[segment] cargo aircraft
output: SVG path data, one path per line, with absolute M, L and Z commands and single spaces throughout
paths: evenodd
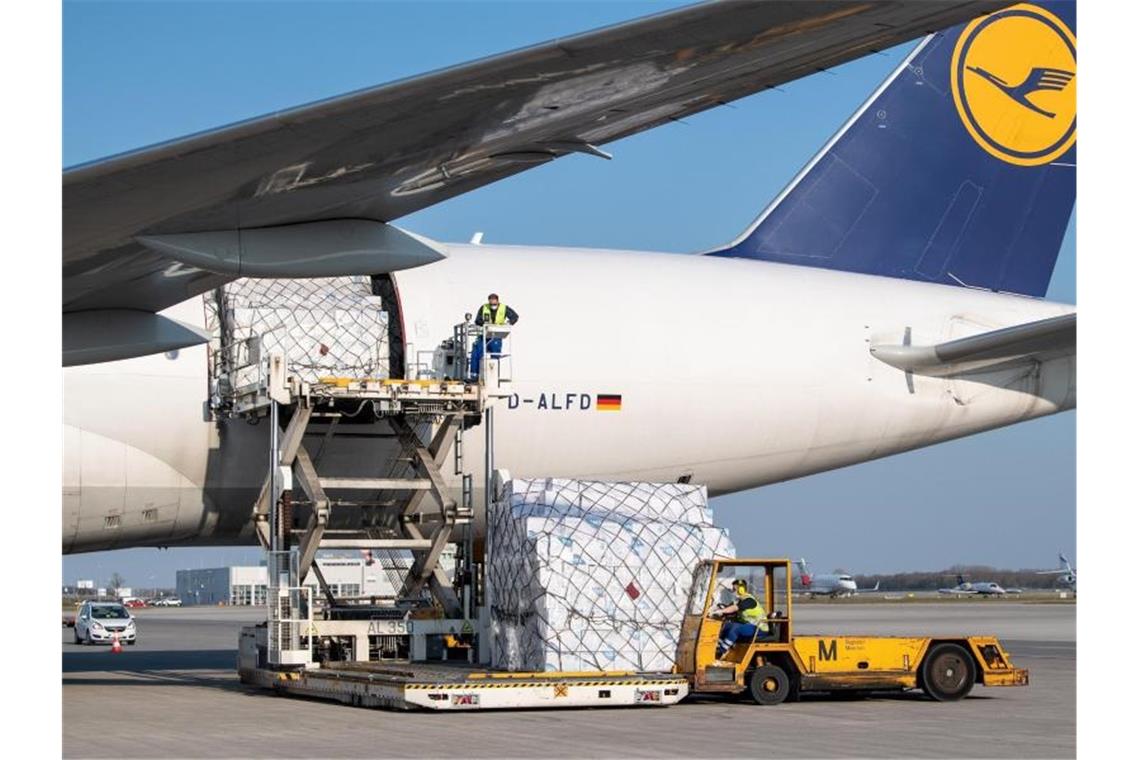
M 1075 307 L 1043 300 L 1076 196 L 1075 6 L 1071 3 L 767 1 L 698 4 L 353 93 L 66 169 L 63 174 L 64 553 L 141 546 L 256 543 L 249 514 L 268 467 L 268 427 L 210 415 L 204 306 L 218 288 L 238 278 L 368 276 L 388 318 L 391 376 L 402 377 L 415 350 L 439 346 L 483 295 L 495 289 L 522 315 L 512 337 L 513 397 L 496 409 L 496 460 L 518 475 L 701 483 L 713 496 L 806 476 L 1075 408 Z M 400 217 L 567 155 L 610 156 L 601 146 L 920 37 L 912 51 L 745 230 L 717 249 L 691 254 L 443 243 L 398 227 Z M 382 456 L 391 442 L 375 437 L 325 455 L 329 463 Z M 662 308 L 679 303 L 716 305 L 705 317 L 661 320 Z M 614 314 L 603 330 L 586 330 L 568 314 Z M 466 456 L 481 457 L 476 435 Z

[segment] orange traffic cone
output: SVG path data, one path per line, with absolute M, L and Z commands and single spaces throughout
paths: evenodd
M 122 646 L 118 635 L 116 632 L 113 636 L 111 651 L 114 654 L 118 654 L 122 652 Z

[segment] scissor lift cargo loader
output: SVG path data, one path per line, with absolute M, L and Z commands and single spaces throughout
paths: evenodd
M 230 391 L 222 406 L 227 415 L 270 419 L 270 467 L 250 516 L 268 559 L 267 622 L 241 630 L 238 669 L 242 682 L 287 694 L 331 699 L 350 704 L 399 708 L 468 709 L 674 704 L 689 692 L 685 678 L 670 674 L 604 673 L 497 673 L 478 666 L 486 660 L 486 614 L 479 606 L 478 571 L 472 552 L 472 479 L 463 457 L 463 430 L 480 420 L 485 434 L 484 478 L 489 492 L 493 462 L 493 402 L 509 379 L 502 366 L 509 355 L 485 356 L 479 382 L 430 377 L 410 380 L 321 376 L 315 383 L 290 374 L 285 355 L 245 351 L 260 364 L 238 366 L 247 382 L 224 382 Z M 347 599 L 334 594 L 315 561 L 318 550 L 411 551 L 414 557 L 396 598 L 377 605 L 373 599 Z M 344 417 L 364 404 L 387 432 L 379 433 L 397 442 L 401 453 L 391 474 L 330 477 L 321 473 L 321 454 L 335 436 L 347 433 Z M 366 508 L 382 517 L 358 532 L 330 529 L 333 510 Z M 450 366 L 465 369 L 471 324 L 457 325 Z M 438 564 L 444 548 L 462 538 L 455 583 Z M 458 661 L 424 662 L 432 641 L 444 643 L 447 654 L 467 654 Z M 450 457 L 463 485 L 458 502 L 451 494 L 442 472 Z M 324 603 L 323 615 L 315 617 L 311 590 L 303 584 L 309 572 L 315 575 Z M 484 326 L 481 337 L 509 337 L 509 326 Z M 308 509 L 305 527 L 293 527 L 293 512 Z M 303 441 L 320 441 L 312 455 Z M 422 598 L 424 588 L 430 591 L 431 605 Z M 345 494 L 373 494 L 346 499 Z

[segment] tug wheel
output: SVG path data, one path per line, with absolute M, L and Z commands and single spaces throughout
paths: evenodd
M 790 684 L 788 675 L 784 670 L 774 665 L 767 664 L 753 670 L 748 683 L 750 696 L 758 705 L 775 705 L 784 702 L 790 694 Z
M 962 699 L 971 691 L 975 681 L 976 673 L 975 664 L 971 655 L 958 644 L 941 644 L 933 648 L 924 659 L 921 671 L 922 688 L 927 695 L 938 701 L 954 701 Z

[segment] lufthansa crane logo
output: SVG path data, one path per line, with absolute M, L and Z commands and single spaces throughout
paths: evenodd
M 1063 155 L 1076 141 L 1076 40 L 1070 29 L 1055 15 L 1032 4 L 1020 4 L 978 19 L 967 25 L 958 39 L 951 63 L 951 87 L 956 108 L 967 131 L 984 150 L 1005 162 L 1032 167 L 1048 163 Z

